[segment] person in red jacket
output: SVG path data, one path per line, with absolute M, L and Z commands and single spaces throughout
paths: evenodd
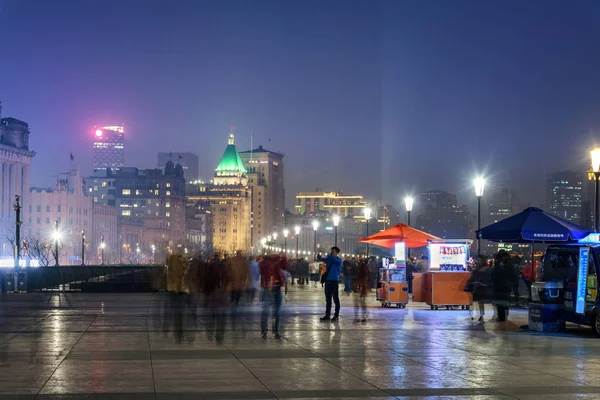
M 279 331 L 280 319 L 280 312 L 282 301 L 282 296 L 281 289 L 286 283 L 283 271 L 287 266 L 287 260 L 279 256 L 266 256 L 260 264 L 261 286 L 263 290 L 262 297 L 263 306 L 261 320 L 261 338 L 267 339 L 267 328 L 270 310 L 272 309 L 273 313 L 273 320 L 272 331 L 276 339 L 280 339 Z

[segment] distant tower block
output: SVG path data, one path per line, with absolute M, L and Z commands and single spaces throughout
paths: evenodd
M 123 125 L 119 126 L 113 126 L 95 127 L 93 131 L 94 132 L 93 153 L 93 164 L 94 168 L 121 168 L 124 164 L 124 139 L 125 135 Z

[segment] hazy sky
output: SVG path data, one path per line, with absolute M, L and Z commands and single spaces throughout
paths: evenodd
M 193 151 L 199 155 L 201 176 L 209 180 L 227 143 L 229 125 L 236 125 L 236 143 L 242 151 L 250 147 L 250 131 L 255 132 L 255 144 L 285 153 L 288 208 L 295 192 L 318 188 L 357 192 L 396 204 L 405 192 L 438 188 L 458 192 L 464 200 L 471 196 L 470 179 L 483 168 L 496 182 L 520 189 L 522 198 L 543 199 L 544 173 L 564 168 L 587 168 L 587 149 L 600 134 L 600 4 L 596 1 L 471 1 L 461 0 L 417 1 L 254 1 L 0 0 L 0 98 L 5 109 L 2 113 L 31 123 L 31 148 L 37 151 L 32 170 L 32 185 L 48 185 L 56 172 L 68 170 L 70 150 L 86 172 L 91 170 L 91 139 L 93 125 L 126 124 L 126 164 L 143 168 L 156 167 L 157 151 Z

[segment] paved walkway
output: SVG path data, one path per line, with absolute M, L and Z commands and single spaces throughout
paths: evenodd
M 159 294 L 34 294 L 5 296 L 0 303 L 0 399 L 274 399 L 342 398 L 463 399 L 600 399 L 600 340 L 595 340 L 587 329 L 559 335 L 543 335 L 520 331 L 519 326 L 526 323 L 524 311 L 510 311 L 513 322 L 502 325 L 489 323 L 478 324 L 467 321 L 468 311 L 431 311 L 423 304 L 411 304 L 406 310 L 379 308 L 373 300 L 370 304 L 370 318 L 366 324 L 353 324 L 351 298 L 343 297 L 342 319 L 338 324 L 320 323 L 322 294 L 318 289 L 294 288 L 284 306 L 283 340 L 261 339 L 258 324 L 259 307 L 244 308 L 234 332 L 228 319 L 220 342 L 214 340 L 219 320 L 194 297 Z

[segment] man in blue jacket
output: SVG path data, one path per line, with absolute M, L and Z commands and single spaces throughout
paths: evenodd
M 338 255 L 340 251 L 338 247 L 335 246 L 331 248 L 331 252 L 328 256 L 324 258 L 319 255 L 318 260 L 326 263 L 326 270 L 322 278 L 322 282 L 324 279 L 324 288 L 326 300 L 326 311 L 325 315 L 320 321 L 337 321 L 339 318 L 340 305 L 339 296 L 339 281 L 342 264 L 342 260 Z M 331 317 L 332 297 L 335 304 L 335 313 L 332 319 Z

